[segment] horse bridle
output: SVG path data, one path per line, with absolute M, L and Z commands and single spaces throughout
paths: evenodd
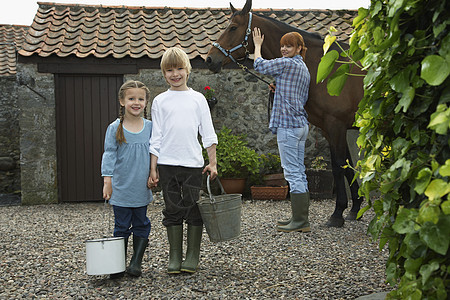
M 249 52 L 247 48 L 248 44 L 248 40 L 251 33 L 252 14 L 253 13 L 249 12 L 249 20 L 244 39 L 240 44 L 236 46 L 231 49 L 227 50 L 220 46 L 220 44 L 216 42 L 213 43 L 213 46 L 220 50 L 224 55 L 232 60 L 232 61 L 240 66 L 240 63 L 230 54 L 235 51 L 241 48 L 245 48 L 245 58 L 247 58 L 249 54 Z

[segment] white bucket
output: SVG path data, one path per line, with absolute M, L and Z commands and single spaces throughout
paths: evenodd
M 86 240 L 86 269 L 88 275 L 99 275 L 112 274 L 124 272 L 126 268 L 125 257 L 125 237 L 112 237 L 110 238 L 105 238 L 90 240 Z

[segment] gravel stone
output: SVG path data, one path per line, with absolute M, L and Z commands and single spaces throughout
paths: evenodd
M 289 201 L 261 201 L 243 200 L 242 212 L 241 237 L 227 242 L 211 243 L 204 229 L 199 270 L 194 274 L 168 275 L 166 271 L 168 260 L 168 244 L 166 231 L 161 223 L 163 204 L 160 194 L 155 194 L 155 200 L 148 208 L 148 214 L 152 224 L 148 247 L 143 260 L 143 274 L 140 278 L 125 277 L 111 281 L 107 275 L 95 276 L 86 274 L 85 241 L 111 235 L 113 217 L 111 208 L 103 203 L 78 203 L 29 206 L 0 206 L 0 299 L 173 299 L 355 299 L 362 296 L 387 292 L 391 289 L 385 282 L 385 263 L 388 256 L 388 249 L 379 250 L 378 245 L 367 233 L 367 228 L 372 216 L 370 211 L 359 221 L 347 221 L 342 228 L 329 228 L 324 225 L 334 208 L 334 200 L 328 199 L 311 201 L 310 212 L 311 233 L 282 233 L 276 231 L 276 221 L 287 217 L 291 211 Z M 128 262 L 133 253 L 129 241 Z

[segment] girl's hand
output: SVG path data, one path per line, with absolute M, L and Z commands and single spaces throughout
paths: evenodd
M 159 177 L 156 171 L 151 171 L 149 176 L 147 185 L 149 189 L 156 187 L 159 181 Z
M 112 192 L 112 188 L 111 177 L 104 177 L 103 193 L 103 197 L 105 200 L 109 200 L 111 198 Z

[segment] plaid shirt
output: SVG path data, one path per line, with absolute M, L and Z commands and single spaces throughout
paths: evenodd
M 291 58 L 285 58 L 285 57 L 268 60 L 258 57 L 254 62 L 254 69 L 260 73 L 273 76 L 275 78 L 276 86 L 273 107 L 269 124 L 269 127 L 274 134 L 278 127 L 285 128 L 296 128 L 303 127 L 308 125 L 307 114 L 304 108 L 308 98 L 310 79 L 310 75 L 307 67 L 300 55 L 297 55 Z

